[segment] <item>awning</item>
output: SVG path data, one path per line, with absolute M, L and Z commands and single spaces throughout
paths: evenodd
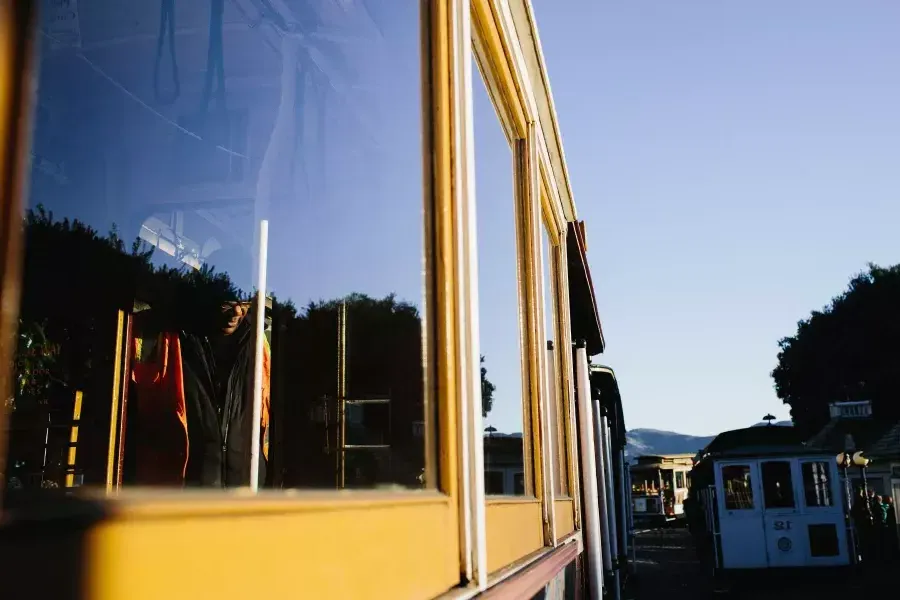
M 607 417 L 610 419 L 613 447 L 619 449 L 624 449 L 627 442 L 624 417 L 621 397 L 615 373 L 610 367 L 598 365 L 591 367 L 590 377 L 592 392 L 597 395 L 601 404 L 606 410 Z
M 582 340 L 586 342 L 588 355 L 595 355 L 604 351 L 605 345 L 589 267 L 587 262 L 583 230 L 583 222 L 568 222 L 567 253 L 569 289 L 569 304 L 571 320 L 572 341 Z

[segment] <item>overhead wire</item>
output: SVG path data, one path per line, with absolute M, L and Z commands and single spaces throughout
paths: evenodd
M 76 51 L 76 56 L 86 64 L 95 72 L 116 88 L 142 107 L 164 122 L 186 135 L 198 140 L 203 141 L 203 137 L 192 131 L 187 129 L 173 120 L 161 113 L 128 89 L 123 85 L 84 55 L 81 51 Z M 215 145 L 217 149 L 233 156 L 246 159 L 248 156 L 230 149 L 221 145 Z M 58 44 L 62 44 L 61 40 L 41 29 L 41 35 Z

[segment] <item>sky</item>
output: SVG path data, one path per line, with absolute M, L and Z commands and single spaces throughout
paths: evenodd
M 756 423 L 767 413 L 789 419 L 789 410 L 776 398 L 770 374 L 777 362 L 778 340 L 795 332 L 797 321 L 828 303 L 866 263 L 895 264 L 900 261 L 898 184 L 900 180 L 900 3 L 889 0 L 858 2 L 825 0 L 681 1 L 532 0 L 551 84 L 579 219 L 586 220 L 588 255 L 608 350 L 594 360 L 612 366 L 618 377 L 628 428 L 647 427 L 703 436 Z

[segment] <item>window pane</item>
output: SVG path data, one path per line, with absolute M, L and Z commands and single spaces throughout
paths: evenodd
M 547 387 L 551 442 L 554 448 L 553 459 L 555 463 L 555 494 L 564 495 L 569 494 L 567 456 L 565 426 L 564 399 L 561 388 L 559 353 L 559 345 L 556 333 L 557 316 L 556 287 L 556 265 L 555 254 L 546 225 L 541 228 L 541 245 L 543 272 L 543 298 L 544 330 L 546 342 Z
M 29 486 L 129 484 L 223 488 L 250 484 L 252 455 L 258 454 L 260 486 L 330 488 L 396 484 L 419 487 L 424 469 L 425 377 L 423 356 L 424 236 L 422 107 L 418 2 L 285 0 L 260 13 L 254 3 L 99 0 L 78 4 L 78 27 L 64 38 L 42 33 L 26 233 L 25 269 L 8 474 Z M 256 307 L 257 290 L 269 299 L 264 315 Z M 262 321 L 266 338 L 257 345 L 256 324 Z M 254 420 L 254 399 L 259 398 L 260 419 Z
M 485 493 L 492 495 L 499 495 L 510 492 L 505 491 L 504 471 L 499 471 L 491 470 L 485 472 Z
M 514 473 L 524 473 L 524 437 L 527 433 L 524 418 L 523 380 L 520 348 L 517 241 L 513 156 L 511 149 L 477 66 L 473 65 L 473 88 L 475 179 L 476 183 L 480 344 L 482 359 L 482 409 L 485 420 L 484 452 L 485 470 L 504 472 L 503 494 L 517 494 L 513 481 Z M 524 483 L 519 493 L 525 494 Z
M 745 465 L 729 465 L 722 467 L 722 475 L 724 495 L 724 503 L 726 510 L 754 509 L 754 502 L 750 467 Z
M 822 462 L 808 462 L 801 465 L 804 487 L 805 502 L 807 507 L 819 507 L 832 506 L 832 497 L 829 476 L 829 464 Z
M 795 504 L 790 463 L 782 461 L 762 463 L 762 477 L 765 508 L 794 508 Z
M 675 473 L 676 483 L 676 488 L 681 489 L 685 489 L 685 473 L 680 471 Z

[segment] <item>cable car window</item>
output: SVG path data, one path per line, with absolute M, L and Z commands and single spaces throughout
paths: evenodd
M 804 462 L 801 466 L 804 488 L 805 503 L 807 507 L 827 507 L 833 505 L 829 475 L 829 465 L 824 462 Z
M 762 478 L 765 507 L 770 509 L 775 508 L 795 508 L 795 502 L 791 468 L 791 463 L 783 461 L 762 462 Z
M 745 465 L 728 465 L 722 467 L 722 476 L 724 496 L 724 502 L 726 510 L 741 510 L 754 508 L 754 501 L 750 466 Z
M 680 471 L 675 473 L 675 484 L 677 489 L 685 489 L 685 473 Z
M 564 398 L 561 386 L 561 367 L 557 329 L 557 249 L 551 241 L 548 225 L 544 222 L 541 228 L 541 247 L 543 271 L 543 306 L 546 347 L 547 403 L 552 451 L 555 493 L 561 497 L 569 494 Z
M 520 329 L 520 283 L 517 234 L 520 215 L 516 190 L 513 151 L 479 68 L 473 64 L 473 101 L 475 185 L 478 204 L 476 229 L 478 264 L 479 329 L 482 397 L 482 412 L 485 428 L 483 440 L 485 469 L 530 469 L 532 461 L 525 461 L 531 445 L 530 421 L 526 417 L 531 405 L 524 382 L 523 333 Z M 530 492 L 530 476 L 521 488 L 503 489 L 505 495 L 523 495 Z
M 247 2 L 109 0 L 78 3 L 79 28 L 62 36 L 45 21 L 37 37 L 40 47 L 27 204 L 21 310 L 10 425 L 9 473 L 26 487 L 119 486 L 317 488 L 424 486 L 426 435 L 416 435 L 415 423 L 434 423 L 426 414 L 427 368 L 428 272 L 424 185 L 420 19 L 419 2 L 278 2 L 261 12 Z

